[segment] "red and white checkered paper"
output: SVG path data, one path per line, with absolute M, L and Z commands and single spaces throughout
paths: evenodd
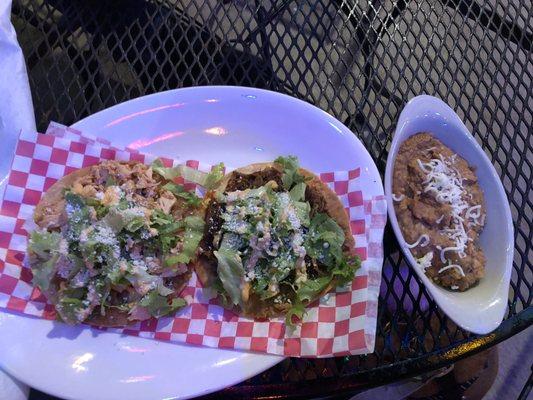
M 216 299 L 210 298 L 210 291 L 204 290 L 194 274 L 182 295 L 192 297 L 192 303 L 171 317 L 150 320 L 122 329 L 106 329 L 114 332 L 162 340 L 214 347 L 247 350 L 296 357 L 328 357 L 372 352 L 374 347 L 377 305 L 383 258 L 382 240 L 386 217 L 386 203 L 383 195 L 372 195 L 365 192 L 365 180 L 360 176 L 361 169 L 357 167 L 352 170 L 323 173 L 319 175 L 339 196 L 347 210 L 358 253 L 363 261 L 362 266 L 350 287 L 340 288 L 311 305 L 302 323 L 295 328 L 286 327 L 282 319 L 256 320 L 241 317 L 221 307 Z M 21 133 L 14 157 L 0 212 L 0 307 L 47 319 L 55 319 L 54 308 L 31 282 L 31 271 L 23 264 L 27 241 L 27 233 L 23 227 L 25 221 L 30 218 L 44 191 L 60 178 L 77 169 L 95 164 L 103 160 L 134 160 L 150 164 L 156 156 L 117 148 L 96 138 L 87 137 L 79 132 L 56 125 L 51 134 Z M 191 160 L 186 165 L 203 170 L 210 170 L 210 165 Z M 173 160 L 162 159 L 167 166 L 176 164 Z

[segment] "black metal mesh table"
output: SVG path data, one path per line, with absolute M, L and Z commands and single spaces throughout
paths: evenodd
M 516 245 L 508 308 L 504 323 L 492 334 L 480 337 L 461 330 L 442 314 L 406 265 L 389 228 L 385 238 L 386 255 L 380 299 L 376 353 L 366 356 L 319 360 L 289 359 L 262 374 L 220 393 L 216 397 L 307 396 L 347 392 L 435 369 L 494 344 L 531 325 L 533 318 L 532 295 L 533 273 L 532 227 L 533 213 L 533 56 L 533 5 L 530 1 L 508 0 L 371 0 L 265 0 L 14 0 L 13 21 L 26 58 L 38 126 L 42 130 L 51 119 L 68 124 L 102 109 L 137 96 L 178 87 L 213 84 L 254 86 L 286 93 L 314 104 L 343 121 L 364 143 L 382 172 L 399 111 L 409 98 L 421 93 L 436 95 L 454 107 L 494 163 L 508 194 L 514 220 Z M 423 302 L 430 303 L 426 311 L 418 306 Z

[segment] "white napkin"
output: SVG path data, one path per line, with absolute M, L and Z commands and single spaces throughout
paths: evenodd
M 0 0 L 0 119 L 0 171 L 8 170 L 18 134 L 21 129 L 35 131 L 35 122 L 31 94 L 28 81 L 24 57 L 17 41 L 16 34 L 10 20 L 11 8 L 11 0 Z M 0 175 L 0 195 L 3 194 L 2 180 L 6 177 Z
M 15 31 L 10 21 L 11 7 L 11 0 L 0 0 L 0 126 L 0 170 L 8 170 L 19 131 L 23 129 L 35 131 L 35 122 L 31 96 L 24 58 L 16 37 Z M 0 400 L 23 400 L 28 398 L 29 388 L 25 385 L 15 380 L 0 370 Z M 0 176 L 0 199 L 3 195 L 5 176 Z

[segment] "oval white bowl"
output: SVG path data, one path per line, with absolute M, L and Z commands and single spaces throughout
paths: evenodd
M 514 239 L 513 224 L 509 205 L 504 189 L 497 173 L 486 154 L 454 111 L 440 99 L 426 95 L 420 95 L 409 101 L 400 115 L 387 160 L 385 179 L 385 191 L 391 225 L 408 262 L 423 282 L 437 304 L 456 324 L 473 333 L 486 334 L 497 328 L 502 321 L 507 308 L 509 285 L 512 267 L 514 247 Z M 472 166 L 476 168 L 479 184 L 483 191 L 487 210 L 486 226 L 480 236 L 480 245 L 486 257 L 485 276 L 478 285 L 464 292 L 453 292 L 442 288 L 431 281 L 417 265 L 402 235 L 397 219 L 392 198 L 392 177 L 396 155 L 402 143 L 409 137 L 420 132 L 429 132 L 462 157 Z

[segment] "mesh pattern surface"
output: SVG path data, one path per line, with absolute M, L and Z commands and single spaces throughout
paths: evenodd
M 172 88 L 213 84 L 252 86 L 283 92 L 315 104 L 345 123 L 364 143 L 382 172 L 398 114 L 408 99 L 424 92 L 441 98 L 456 110 L 492 160 L 506 188 L 514 220 L 516 244 L 507 321 L 531 324 L 533 269 L 532 231 L 533 207 L 532 175 L 533 171 L 533 4 L 524 0 L 443 0 L 437 1 L 377 0 L 373 1 L 281 0 L 13 0 L 13 20 L 27 63 L 38 127 L 44 131 L 50 119 L 69 124 L 102 109 L 131 98 Z M 311 361 L 291 358 L 226 393 L 230 395 L 257 395 L 266 384 L 273 385 L 358 378 L 373 381 L 408 372 L 400 368 L 378 376 L 380 368 L 418 359 L 425 366 L 437 365 L 431 358 L 455 349 L 460 356 L 476 337 L 463 331 L 441 314 L 419 281 L 405 263 L 390 228 L 385 235 L 385 261 L 380 300 L 376 353 L 366 356 Z M 503 336 L 518 329 L 518 323 Z M 329 387 L 323 384 L 316 393 Z

